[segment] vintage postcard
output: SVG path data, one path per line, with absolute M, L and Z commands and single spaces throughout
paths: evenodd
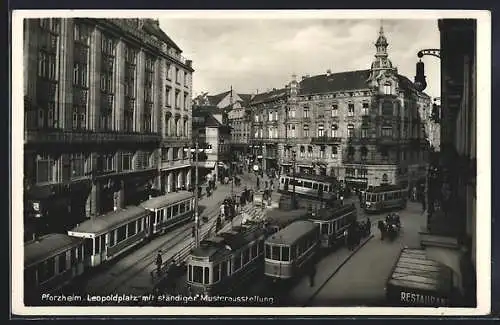
M 17 315 L 352 315 L 485 315 L 491 310 L 490 121 L 491 18 L 487 11 L 364 11 L 358 10 L 260 11 L 14 11 L 12 23 L 12 312 Z

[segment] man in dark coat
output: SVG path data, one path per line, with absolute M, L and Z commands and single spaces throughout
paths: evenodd
M 157 270 L 157 274 L 160 275 L 161 271 L 162 263 L 162 254 L 161 256 L 162 251 L 160 250 L 157 255 L 155 263 L 156 265 Z

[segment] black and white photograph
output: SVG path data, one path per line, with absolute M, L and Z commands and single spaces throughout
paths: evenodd
M 12 12 L 12 177 L 11 254 L 13 312 L 26 315 L 125 315 L 228 314 L 251 315 L 483 315 L 490 312 L 491 276 L 490 119 L 491 21 L 488 11 L 349 10 L 278 11 L 32 11 Z

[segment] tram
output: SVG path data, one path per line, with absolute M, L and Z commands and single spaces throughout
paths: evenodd
M 229 294 L 233 292 L 260 270 L 262 270 L 263 262 L 265 231 L 262 227 L 253 225 L 249 227 L 243 226 L 228 232 L 220 233 L 214 237 L 201 241 L 199 247 L 192 249 L 187 259 L 187 276 L 186 283 L 191 294 L 220 295 Z
M 330 249 L 344 242 L 344 238 L 345 230 L 349 228 L 351 224 L 357 222 L 357 210 L 354 204 L 349 205 L 341 205 L 335 208 L 323 208 L 311 213 L 309 220 L 310 220 L 319 226 L 319 235 L 321 248 Z
M 383 185 L 375 187 L 369 187 L 364 194 L 364 210 L 369 213 L 374 213 L 381 212 L 386 210 L 398 208 L 399 209 L 403 209 L 406 207 L 408 195 L 408 189 L 406 186 L 396 185 Z
M 84 258 L 84 244 L 82 239 L 73 237 L 63 234 L 49 234 L 27 243 L 24 246 L 24 297 L 26 305 L 33 305 L 41 303 L 42 294 L 54 294 L 62 292 L 63 288 L 85 271 Z
M 84 239 L 84 251 L 87 266 L 95 267 L 114 258 L 144 241 L 147 237 L 147 225 L 151 215 L 150 211 L 138 206 L 128 206 L 126 208 L 114 211 L 94 219 L 87 220 L 68 232 L 69 237 L 70 236 Z
M 296 175 L 295 176 L 285 175 L 280 176 L 278 191 L 282 193 L 293 193 L 294 189 L 293 183 L 295 183 L 295 193 L 300 196 L 311 197 L 328 201 L 337 199 L 336 185 L 338 182 L 336 178 L 327 176 L 309 175 Z
M 147 221 L 147 232 L 146 236 L 150 237 L 158 234 L 162 234 L 171 229 L 194 218 L 194 193 L 187 191 L 180 191 L 178 192 L 152 198 L 142 203 L 141 206 L 151 212 L 151 217 Z
M 290 210 L 284 210 L 274 209 L 266 211 L 264 219 L 265 227 L 269 234 L 272 234 L 277 232 L 284 228 L 293 222 L 297 220 L 307 220 L 309 213 L 306 209 Z
M 264 273 L 266 277 L 274 281 L 285 281 L 294 278 L 303 273 L 304 268 L 310 265 L 317 253 L 319 234 L 319 226 L 313 222 L 305 220 L 299 220 L 292 223 L 283 229 L 267 238 L 265 242 L 265 262 Z

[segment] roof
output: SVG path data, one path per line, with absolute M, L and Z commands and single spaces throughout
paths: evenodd
M 271 236 L 266 240 L 266 243 L 277 244 L 281 244 L 290 245 L 294 243 L 305 235 L 316 229 L 317 229 L 317 225 L 310 221 L 304 220 L 295 221 Z
M 253 95 L 251 94 L 238 94 L 239 97 L 243 100 L 244 104 L 248 104 L 252 99 Z
M 317 75 L 303 79 L 299 84 L 299 95 L 304 95 L 326 93 L 340 91 L 345 91 L 363 89 L 369 89 L 370 87 L 367 81 L 371 72 L 370 68 L 365 70 L 361 70 L 341 72 L 337 73 Z M 406 90 L 415 89 L 413 82 L 406 77 L 398 74 L 397 76 L 399 84 L 399 88 Z
M 307 219 L 308 212 L 306 209 L 288 210 L 277 209 L 267 210 L 265 220 L 271 224 L 276 225 L 282 227 L 286 226 L 292 222 L 301 219 Z
M 89 234 L 100 235 L 110 230 L 115 229 L 123 225 L 140 217 L 147 215 L 149 211 L 141 207 L 137 206 L 129 206 L 125 208 L 113 211 L 102 216 L 97 217 L 94 219 L 87 220 L 80 224 L 69 232 L 67 233 L 85 233 Z
M 225 97 L 231 93 L 231 91 L 227 91 L 222 93 L 214 95 L 208 95 L 207 98 L 210 104 L 210 105 L 217 106 Z
M 224 232 L 200 242 L 200 246 L 192 249 L 190 255 L 193 257 L 202 257 L 212 259 L 216 256 L 223 255 L 238 250 L 253 241 L 264 235 L 264 230 L 259 227 L 246 228 L 245 226 L 233 231 Z
M 182 201 L 194 197 L 193 193 L 188 191 L 180 191 L 178 192 L 168 193 L 168 194 L 152 198 L 142 203 L 141 202 L 141 206 L 147 209 L 156 209 L 164 207 L 180 201 Z
M 195 116 L 205 116 L 211 114 L 222 114 L 224 113 L 224 109 L 220 108 L 215 105 L 207 105 L 199 106 L 195 105 L 197 106 L 193 106 L 193 111 L 192 115 Z
M 346 205 L 340 206 L 337 208 L 322 208 L 312 213 L 310 217 L 311 220 L 322 220 L 320 221 L 332 220 L 350 212 L 356 212 L 357 210 L 354 204 L 350 204 L 352 205 Z
M 290 178 L 294 178 L 294 176 L 296 180 L 308 180 L 326 183 L 333 184 L 338 183 L 337 178 L 330 176 L 326 176 L 307 174 L 303 174 L 299 175 L 294 175 L 296 176 L 290 175 L 284 175 Z
M 143 29 L 149 33 L 155 36 L 169 45 L 175 48 L 176 50 L 181 51 L 179 47 L 157 24 L 155 20 L 147 19 L 145 19 L 144 22 Z
M 399 190 L 407 188 L 405 187 L 407 186 L 397 185 L 381 185 L 379 186 L 374 187 L 370 188 L 370 186 L 366 191 L 366 193 L 378 193 L 382 192 Z
M 403 249 L 400 256 L 388 281 L 388 285 L 409 289 L 413 289 L 418 291 L 435 292 L 442 294 L 448 294 L 452 288 L 452 271 L 444 265 L 432 260 L 428 259 L 424 250 L 418 249 Z
M 283 88 L 281 89 L 274 89 L 270 91 L 263 93 L 256 94 L 251 100 L 250 104 L 256 104 L 268 101 L 276 100 L 277 99 L 287 95 L 288 93 L 287 89 Z
M 24 267 L 26 268 L 39 263 L 49 258 L 64 252 L 80 244 L 83 240 L 80 238 L 71 237 L 65 234 L 55 234 L 49 234 L 41 237 L 37 240 L 25 243 L 24 248 Z

